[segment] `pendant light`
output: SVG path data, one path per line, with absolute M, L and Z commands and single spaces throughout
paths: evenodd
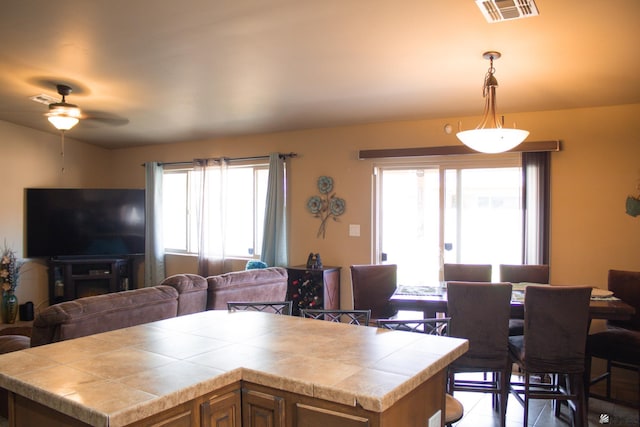
M 59 130 L 64 131 L 71 129 L 78 123 L 81 116 L 81 112 L 77 105 L 67 103 L 65 97 L 71 93 L 72 89 L 66 85 L 59 84 L 57 87 L 58 93 L 63 96 L 61 102 L 58 102 L 49 104 L 49 111 L 46 115 L 49 122 L 53 124 L 54 127 Z
M 483 89 L 483 96 L 485 99 L 483 118 L 480 124 L 474 130 L 461 131 L 456 134 L 459 140 L 474 150 L 485 153 L 498 153 L 510 150 L 524 141 L 529 134 L 527 130 L 504 128 L 504 116 L 499 121 L 496 115 L 496 89 L 498 85 L 497 81 L 494 75 L 495 69 L 493 65 L 493 60 L 501 57 L 500 52 L 491 51 L 483 53 L 483 57 L 491 62 L 484 80 Z

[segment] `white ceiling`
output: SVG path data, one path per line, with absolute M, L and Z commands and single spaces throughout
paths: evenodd
M 85 120 L 68 132 L 70 137 L 110 148 L 201 139 L 223 136 L 395 120 L 481 115 L 482 108 L 482 82 L 489 63 L 481 57 L 485 50 L 499 50 L 503 57 L 495 62 L 499 114 L 521 112 L 634 103 L 640 103 L 640 0 L 536 0 L 540 16 L 488 24 L 473 0 L 172 0 L 1 0 L 0 9 L 0 120 L 52 132 L 56 132 L 42 115 L 48 108 L 28 98 L 41 93 L 57 97 L 55 83 L 69 83 L 75 90 L 66 100 L 95 115 L 109 114 L 112 120 Z

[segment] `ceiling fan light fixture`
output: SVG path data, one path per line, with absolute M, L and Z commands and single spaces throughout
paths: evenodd
M 80 114 L 80 110 L 76 105 L 63 102 L 59 103 L 50 104 L 49 111 L 46 115 L 50 123 L 59 130 L 68 130 L 74 127 L 79 122 Z
M 48 118 L 49 122 L 53 124 L 54 127 L 59 130 L 64 131 L 68 130 L 74 127 L 79 121 L 79 119 L 73 117 L 65 116 L 49 116 Z
M 484 58 L 490 60 L 490 65 L 484 80 L 483 89 L 483 96 L 485 99 L 485 104 L 483 118 L 480 124 L 474 130 L 461 131 L 456 134 L 459 140 L 469 147 L 476 151 L 487 153 L 498 153 L 507 151 L 515 147 L 524 141 L 529 134 L 529 131 L 517 129 L 503 128 L 504 117 L 499 121 L 496 114 L 496 89 L 498 84 L 494 74 L 493 60 L 501 57 L 500 52 L 490 51 L 483 54 Z
M 62 95 L 62 101 L 49 104 L 49 111 L 46 115 L 49 122 L 53 124 L 54 127 L 59 130 L 64 131 L 71 129 L 78 123 L 81 116 L 81 112 L 78 106 L 74 104 L 67 103 L 65 99 L 72 91 L 71 87 L 61 84 L 57 85 L 58 94 Z

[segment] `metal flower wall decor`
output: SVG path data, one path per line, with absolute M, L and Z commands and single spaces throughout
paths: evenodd
M 640 215 L 640 183 L 638 186 L 639 193 L 638 196 L 629 195 L 626 200 L 626 213 L 631 216 L 636 217 Z
M 325 238 L 327 221 L 330 219 L 337 221 L 337 217 L 341 215 L 345 212 L 346 204 L 345 200 L 336 196 L 333 192 L 333 178 L 326 176 L 322 176 L 318 178 L 317 185 L 320 195 L 310 197 L 307 203 L 307 209 L 315 218 L 320 218 L 321 222 L 317 233 L 317 237 Z

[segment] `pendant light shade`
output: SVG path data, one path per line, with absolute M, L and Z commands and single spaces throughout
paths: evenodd
M 490 60 L 490 65 L 483 84 L 483 96 L 485 99 L 485 104 L 482 122 L 474 130 L 461 131 L 456 134 L 459 140 L 474 150 L 485 153 L 498 153 L 510 150 L 524 141 L 529 134 L 527 130 L 504 128 L 504 119 L 498 120 L 496 113 L 496 89 L 498 84 L 494 74 L 493 60 L 500 58 L 501 53 L 491 51 L 483 53 L 483 57 Z
M 507 151 L 514 148 L 524 141 L 529 134 L 526 130 L 502 128 L 484 128 L 458 132 L 457 135 L 458 139 L 474 150 L 485 153 L 499 153 Z

